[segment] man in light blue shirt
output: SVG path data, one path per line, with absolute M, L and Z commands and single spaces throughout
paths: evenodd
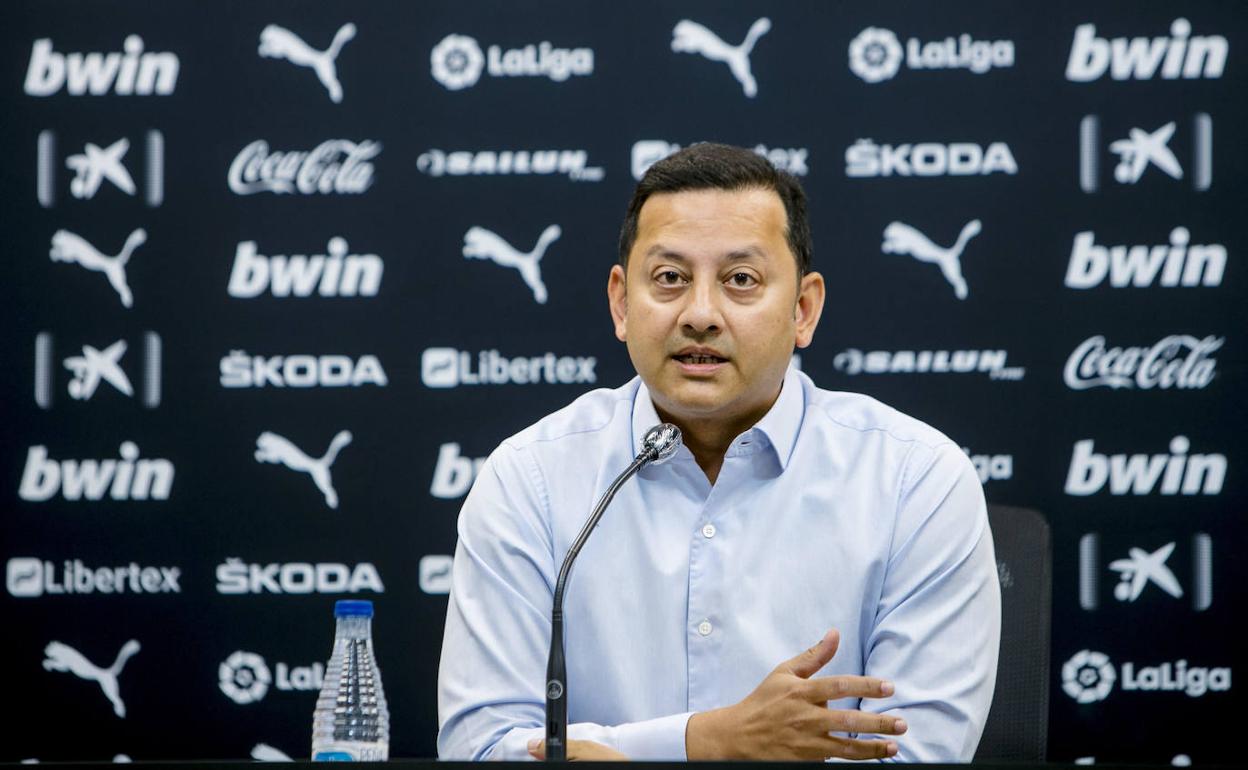
M 570 759 L 874 759 L 966 762 L 974 755 L 993 696 L 1000 628 L 1000 596 L 982 489 L 968 457 L 941 433 L 866 396 L 821 390 L 789 364 L 793 348 L 809 346 L 822 311 L 824 279 L 812 271 L 804 195 L 796 181 L 745 149 L 700 143 L 654 165 L 637 187 L 621 235 L 621 263 L 611 270 L 608 293 L 616 331 L 640 376 L 619 388 L 595 390 L 505 441 L 487 460 L 461 511 L 439 679 L 439 756 L 445 759 L 514 759 L 541 756 L 552 593 L 559 566 L 598 497 L 639 451 L 641 437 L 656 422 L 673 422 L 682 429 L 685 444 L 667 464 L 648 467 L 622 488 L 578 559 L 565 596 Z

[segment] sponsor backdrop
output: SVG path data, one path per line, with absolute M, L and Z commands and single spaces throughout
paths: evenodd
M 1055 533 L 1050 757 L 1198 763 L 1239 758 L 1230 728 L 1245 706 L 1232 675 L 1248 663 L 1230 622 L 1243 608 L 1245 413 L 1245 62 L 1248 22 L 1235 3 L 887 3 L 368 3 L 9 3 L 0 11 L 5 345 L 3 476 L 7 716 L 2 759 L 306 758 L 314 698 L 331 645 L 333 599 L 372 598 L 377 649 L 392 709 L 394 756 L 435 753 L 435 685 L 457 511 L 481 461 L 502 439 L 589 389 L 626 382 L 632 368 L 611 330 L 603 293 L 626 200 L 643 169 L 680 146 L 711 139 L 749 146 L 803 180 L 811 199 L 817 263 L 831 290 L 817 341 L 795 361 L 825 387 L 866 392 L 937 426 L 967 448 L 991 501 L 1040 509 Z

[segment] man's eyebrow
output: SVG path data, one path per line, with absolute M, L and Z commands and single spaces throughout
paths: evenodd
M 685 255 L 666 247 L 661 244 L 656 244 L 646 251 L 643 257 L 644 259 L 657 258 L 667 259 L 678 262 L 685 263 L 689 261 Z M 757 246 L 751 246 L 731 251 L 723 255 L 724 260 L 730 262 L 742 261 L 754 258 L 765 258 L 767 253 Z

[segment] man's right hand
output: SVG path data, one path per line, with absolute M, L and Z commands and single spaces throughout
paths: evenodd
M 891 757 L 897 753 L 897 743 L 889 740 L 861 740 L 835 736 L 830 733 L 869 733 L 898 736 L 907 730 L 905 721 L 897 717 L 860 711 L 828 709 L 827 702 L 844 698 L 875 698 L 892 696 L 893 685 L 877 678 L 850 675 L 809 678 L 832 660 L 839 644 L 839 633 L 833 628 L 815 646 L 776 667 L 748 697 L 732 706 L 692 715 L 686 727 L 686 751 L 688 760 L 729 759 L 819 760 L 831 757 L 862 760 Z

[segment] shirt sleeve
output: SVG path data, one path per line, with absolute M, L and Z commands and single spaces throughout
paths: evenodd
M 526 450 L 503 445 L 486 461 L 461 510 L 438 679 L 438 758 L 458 760 L 529 760 L 528 740 L 545 736 L 544 682 L 550 642 L 550 614 L 556 577 L 547 498 L 541 471 Z M 568 725 L 569 740 L 594 740 L 638 760 L 684 760 L 687 713 L 613 726 L 582 722 Z
M 900 750 L 891 761 L 926 762 L 970 762 L 977 747 L 994 692 L 1000 636 L 1000 586 L 982 486 L 970 460 L 953 444 L 931 448 L 915 445 L 900 484 L 896 524 L 887 572 L 877 609 L 875 626 L 865 645 L 865 673 L 894 682 L 895 695 L 887 699 L 864 699 L 860 708 L 903 717 L 909 730 L 896 739 Z

